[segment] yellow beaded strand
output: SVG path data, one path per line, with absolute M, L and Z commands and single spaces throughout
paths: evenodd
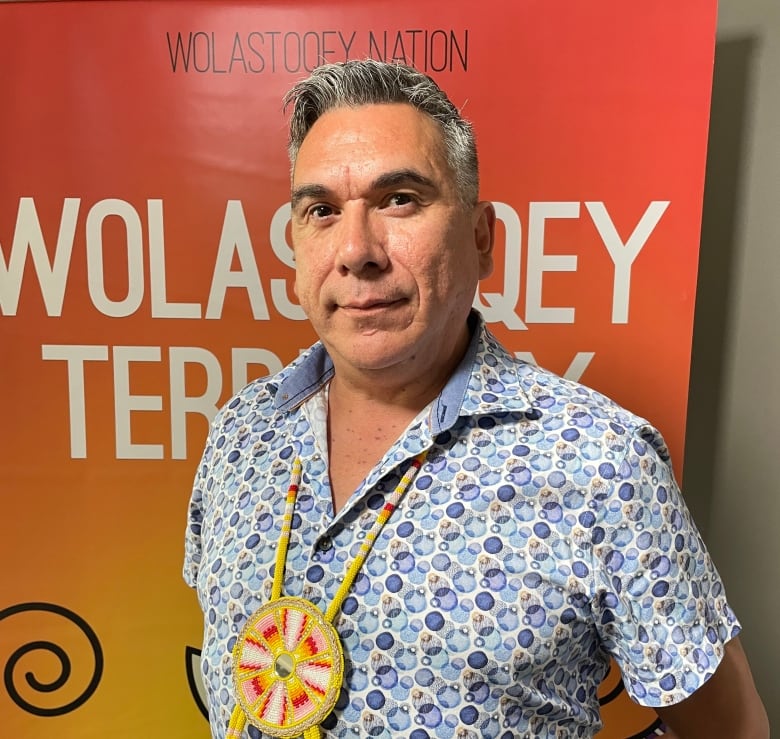
M 296 457 L 293 463 L 290 482 L 286 498 L 281 533 L 278 541 L 272 590 L 270 599 L 275 600 L 281 597 L 288 546 L 291 532 L 294 509 L 302 474 L 302 464 L 300 458 Z
M 329 623 L 333 622 L 377 538 L 421 467 L 427 455 L 426 450 L 415 457 L 388 500 L 377 516 L 372 527 L 367 533 L 355 558 L 350 565 L 336 594 L 325 614 L 325 621 Z M 285 508 L 280 536 L 277 546 L 277 550 L 270 602 L 280 599 L 282 594 L 286 558 L 292 526 L 295 505 L 302 475 L 302 465 L 300 459 L 296 458 L 293 463 L 290 483 L 285 502 Z M 227 739 L 240 739 L 248 718 L 238 702 L 232 712 L 226 735 Z M 302 739 L 320 739 L 321 733 L 319 726 L 315 725 L 303 730 Z
M 348 569 L 340 586 L 325 614 L 326 621 L 332 622 L 340 610 L 344 600 L 355 581 L 377 537 L 395 509 L 422 465 L 427 455 L 427 451 L 417 455 L 399 482 L 390 498 L 378 515 L 371 529 L 366 535 L 358 553 Z
M 240 705 L 237 703 L 232 712 L 226 735 L 226 739 L 240 739 L 246 724 L 246 716 Z

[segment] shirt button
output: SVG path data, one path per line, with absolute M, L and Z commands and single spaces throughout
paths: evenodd
M 319 551 L 326 552 L 330 550 L 333 546 L 332 540 L 328 537 L 324 537 L 319 543 L 317 547 Z

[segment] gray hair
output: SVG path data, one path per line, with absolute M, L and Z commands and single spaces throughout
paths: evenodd
M 293 168 L 303 140 L 318 118 L 328 111 L 340 107 L 357 107 L 371 104 L 406 103 L 433 119 L 442 131 L 446 159 L 454 176 L 460 199 L 466 205 L 475 205 L 478 199 L 479 185 L 476 145 L 471 123 L 465 119 L 443 91 L 430 77 L 409 66 L 367 59 L 325 64 L 315 69 L 309 77 L 297 83 L 284 97 L 284 108 L 292 107 L 289 128 L 288 154 Z

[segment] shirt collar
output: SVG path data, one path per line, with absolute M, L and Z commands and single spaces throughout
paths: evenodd
M 500 412 L 531 410 L 532 403 L 521 383 L 519 372 L 525 364 L 508 353 L 486 327 L 483 317 L 473 310 L 468 319 L 471 337 L 466 353 L 441 392 L 433 402 L 428 417 L 432 437 L 451 428 L 459 417 Z M 322 343 L 318 342 L 303 353 L 274 378 L 278 388 L 275 400 L 276 408 L 282 412 L 291 411 L 320 389 L 334 374 L 333 363 Z

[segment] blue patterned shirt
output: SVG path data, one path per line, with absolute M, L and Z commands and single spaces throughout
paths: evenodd
M 620 666 L 628 692 L 642 705 L 661 706 L 684 700 L 716 670 L 726 642 L 741 629 L 725 598 L 723 586 L 673 479 L 667 450 L 657 430 L 597 392 L 519 360 L 507 353 L 479 320 L 466 355 L 441 393 L 375 466 L 338 515 L 334 516 L 327 469 L 326 388 L 334 367 L 319 343 L 276 375 L 253 382 L 225 405 L 214 420 L 193 488 L 186 539 L 185 580 L 196 589 L 205 617 L 202 665 L 214 738 L 223 739 L 234 702 L 230 652 L 248 616 L 268 600 L 292 460 L 299 455 L 304 468 L 285 569 L 284 596 L 304 596 L 324 612 L 377 513 L 416 453 L 429 448 L 428 458 L 378 539 L 335 622 L 345 650 L 345 678 L 340 700 L 322 726 L 324 736 L 443 739 L 591 737 L 600 727 L 596 692 L 613 656 Z M 263 736 L 252 726 L 247 736 Z

